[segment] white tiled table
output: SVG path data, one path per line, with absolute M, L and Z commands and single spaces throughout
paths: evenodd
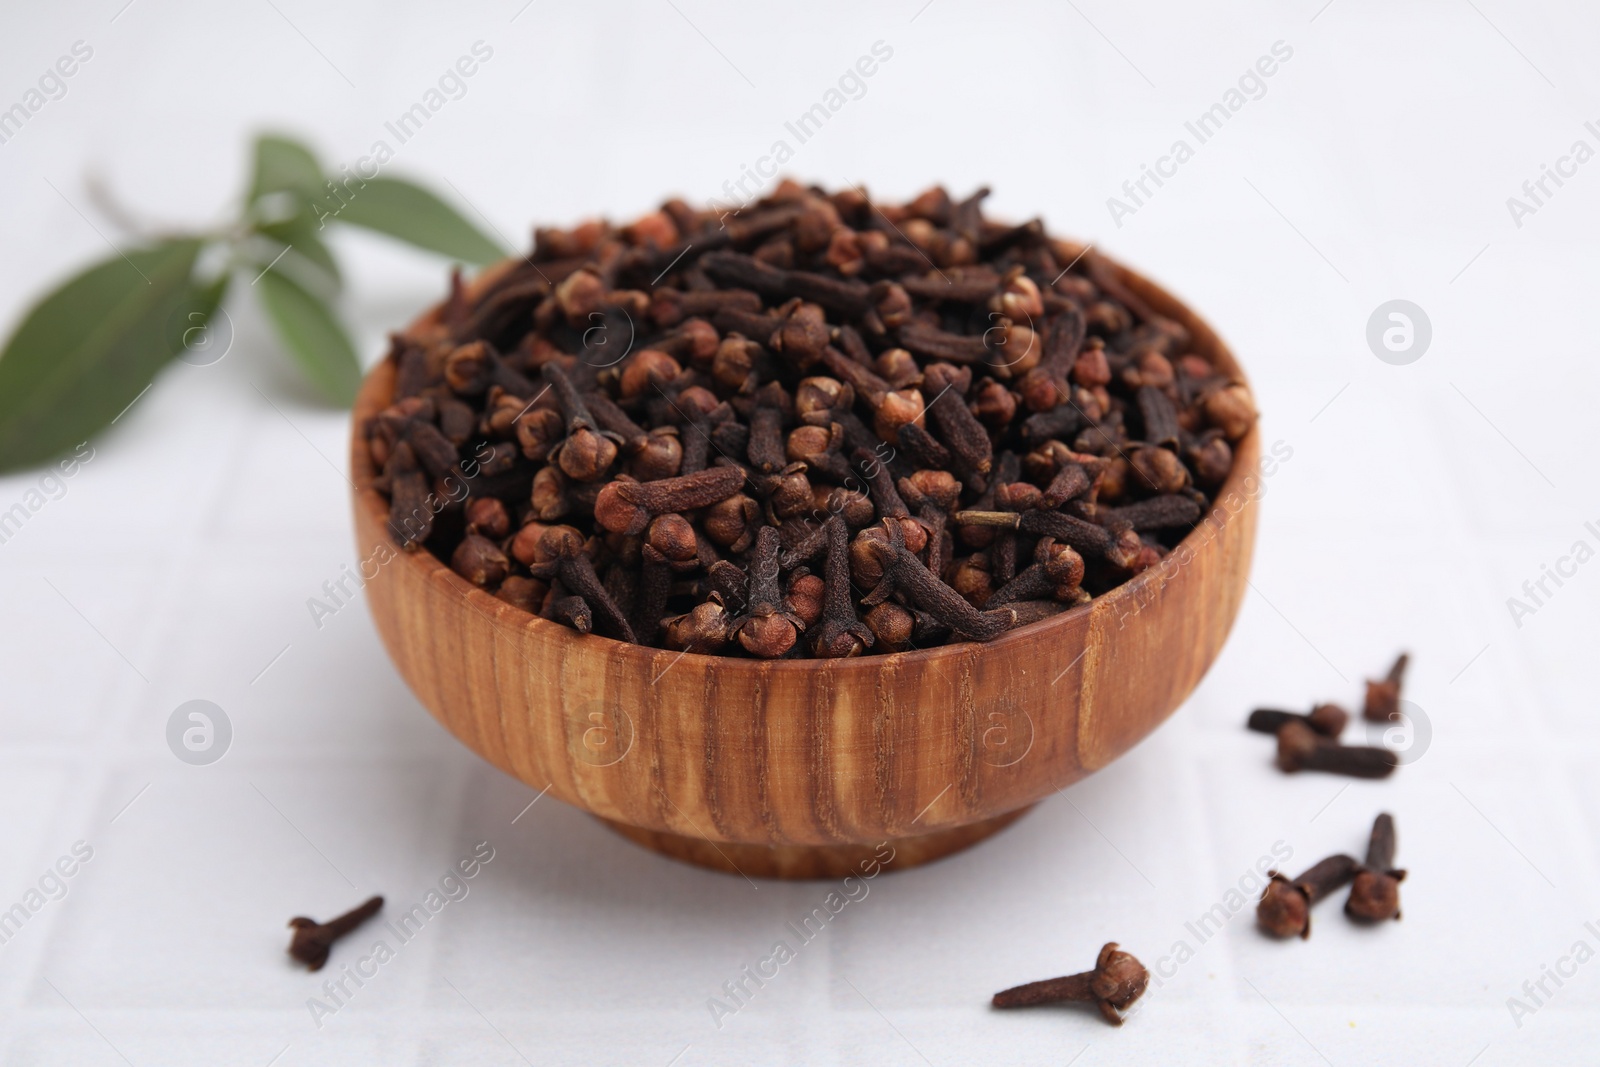
M 531 222 L 640 211 L 666 190 L 710 198 L 879 39 L 895 54 L 788 166 L 795 175 L 908 196 L 934 175 L 958 191 L 993 182 L 997 215 L 1040 213 L 1168 283 L 1211 317 L 1253 373 L 1267 438 L 1294 450 L 1268 484 L 1251 593 L 1221 659 L 1190 701 L 1149 742 L 980 847 L 933 866 L 882 878 L 719 1030 L 705 1004 L 825 894 L 824 884 L 749 883 L 662 860 L 481 764 L 434 724 L 392 671 L 360 603 L 315 626 L 305 602 L 354 558 L 343 469 L 348 419 L 309 400 L 246 299 L 230 305 L 238 339 L 215 367 L 174 366 L 95 448 L 95 458 L 0 548 L 0 909 L 18 901 L 79 840 L 94 854 L 0 951 L 0 1063 L 15 1064 L 681 1063 L 1477 1064 L 1592 1063 L 1600 1019 L 1600 964 L 1586 963 L 1519 1027 L 1506 1003 L 1600 924 L 1600 727 L 1600 563 L 1588 563 L 1518 628 L 1505 603 L 1600 520 L 1594 456 L 1600 164 L 1587 164 L 1517 228 L 1505 203 L 1600 117 L 1590 53 L 1600 16 L 1575 4 L 1309 2 L 1111 5 L 832 4 L 765 13 L 698 0 L 629 4 L 606 14 L 555 3 L 348 5 L 110 1 L 2 16 L 0 108 L 79 39 L 94 57 L 0 152 L 6 223 L 0 314 L 8 329 L 43 283 L 125 237 L 88 204 L 82 177 L 98 167 L 126 200 L 159 220 L 220 219 L 238 193 L 248 132 L 269 123 L 305 132 L 329 161 L 353 161 L 477 39 L 494 55 L 393 163 L 465 199 L 520 244 Z M 1280 841 L 1298 870 L 1331 850 L 1358 850 L 1377 810 L 1399 817 L 1405 921 L 1356 930 L 1326 904 L 1308 944 L 1265 941 L 1244 909 L 1203 944 L 1188 927 Z M 1240 729 L 1249 707 L 1357 699 L 1400 646 L 1415 653 L 1407 690 L 1433 729 L 1425 755 L 1383 784 L 1277 774 L 1267 740 Z M 496 851 L 480 875 L 319 1029 L 305 1005 L 319 984 L 284 958 L 288 915 L 332 915 L 374 891 L 415 902 L 482 839 Z M 1194 951 L 1117 1032 L 1086 1012 L 991 1013 L 986 998 L 1003 985 L 1082 968 L 1113 938 L 1154 966 L 1183 940 Z M 370 238 L 338 237 L 363 354 L 441 291 L 442 265 Z M 1281 39 L 1294 56 L 1147 204 L 1117 228 L 1104 203 Z M 165 747 L 167 716 L 196 697 L 224 707 L 235 732 L 227 757 L 207 768 L 183 765 Z M 1380 363 L 1362 337 L 1371 310 L 1397 296 L 1426 308 L 1435 340 L 1412 366 Z M 39 474 L 0 478 L 0 511 L 23 499 Z

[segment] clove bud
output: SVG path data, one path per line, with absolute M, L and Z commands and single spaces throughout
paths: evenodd
M 1258 905 L 1257 918 L 1259 926 L 1272 936 L 1285 938 L 1297 935 L 1303 939 L 1310 937 L 1310 910 L 1313 905 L 1352 880 L 1360 866 L 1354 858 L 1345 854 L 1336 854 L 1320 861 L 1299 877 L 1291 881 L 1275 870 L 1269 873 L 1270 880 Z
M 295 960 L 304 964 L 312 971 L 320 970 L 326 962 L 333 944 L 379 911 L 383 904 L 383 896 L 374 896 L 356 908 L 323 924 L 302 916 L 292 918 L 288 924 L 294 931 L 288 951 Z
M 1247 721 L 1247 728 L 1253 731 L 1275 735 L 1289 722 L 1301 722 L 1321 736 L 1337 739 L 1343 732 L 1349 720 L 1349 713 L 1336 704 L 1322 704 L 1317 706 L 1308 714 L 1304 714 L 1281 710 L 1264 708 L 1254 710 Z
M 1377 816 L 1371 831 L 1365 865 L 1355 874 L 1345 911 L 1351 918 L 1366 922 L 1379 922 L 1400 918 L 1399 883 L 1406 877 L 1406 871 L 1393 868 L 1396 845 L 1396 833 L 1393 816 L 1384 813 Z
M 1401 653 L 1383 680 L 1367 680 L 1363 716 L 1366 720 L 1378 722 L 1399 721 L 1400 717 L 1399 705 L 1402 680 L 1409 661 L 1408 653 Z
M 1303 770 L 1315 770 L 1361 778 L 1381 778 L 1389 776 L 1398 764 L 1398 757 L 1389 749 L 1367 746 L 1347 746 L 1320 735 L 1304 722 L 1288 721 L 1277 731 L 1277 766 L 1287 774 Z
M 1063 977 L 1033 982 L 1007 989 L 994 995 L 992 1003 L 995 1008 L 1010 1008 L 1069 1002 L 1094 1003 L 1107 1023 L 1121 1026 L 1127 1010 L 1145 992 L 1149 981 L 1148 971 L 1134 956 L 1119 949 L 1117 942 L 1107 942 L 1100 952 L 1093 970 Z

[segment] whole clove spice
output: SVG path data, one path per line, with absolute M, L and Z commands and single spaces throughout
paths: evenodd
M 1399 761 L 1395 753 L 1385 748 L 1369 746 L 1347 746 L 1319 734 L 1304 722 L 1292 720 L 1283 724 L 1277 731 L 1277 765 L 1283 772 L 1292 773 L 1303 770 L 1314 770 L 1363 778 L 1383 778 L 1392 774 Z
M 779 565 L 780 537 L 776 528 L 763 525 L 758 534 L 749 576 L 749 593 L 746 611 L 732 625 L 732 634 L 749 653 L 760 658 L 778 658 L 795 646 L 799 634 L 804 628 L 803 622 L 783 600 L 779 592 Z
M 1359 921 L 1375 923 L 1400 918 L 1399 885 L 1406 875 L 1406 871 L 1394 868 L 1396 833 L 1393 817 L 1386 812 L 1376 816 L 1371 832 L 1365 864 L 1355 873 L 1345 911 L 1348 916 Z
M 883 525 L 887 540 L 869 542 L 868 547 L 877 556 L 883 579 L 863 603 L 879 603 L 892 592 L 902 592 L 910 602 L 950 629 L 978 640 L 987 640 L 1011 628 L 1017 615 L 1013 609 L 1005 608 L 981 612 L 948 586 L 933 576 L 906 546 L 901 524 L 887 519 Z
M 1107 1022 L 1117 1026 L 1122 1025 L 1127 1010 L 1146 990 L 1149 980 L 1148 971 L 1133 955 L 1120 950 L 1117 942 L 1107 942 L 1099 953 L 1094 969 L 1072 975 L 1029 983 L 995 993 L 991 1004 L 997 1008 L 1010 1008 L 1074 1002 L 1093 1003 Z
M 1317 706 L 1308 714 L 1265 708 L 1253 710 L 1247 721 L 1247 728 L 1253 731 L 1275 735 L 1289 722 L 1301 722 L 1322 736 L 1336 739 L 1341 736 L 1351 717 L 1346 710 L 1336 704 L 1322 704 Z
M 857 617 L 850 593 L 848 554 L 848 532 L 842 519 L 835 515 L 824 524 L 827 535 L 825 586 L 822 618 L 812 637 L 815 654 L 821 657 L 841 658 L 859 655 L 872 645 L 875 639 L 872 630 Z
M 1354 858 L 1345 854 L 1336 854 L 1320 861 L 1296 879 L 1290 880 L 1275 870 L 1269 873 L 1270 880 L 1257 907 L 1257 921 L 1262 930 L 1273 936 L 1283 938 L 1295 936 L 1305 939 L 1310 937 L 1310 910 L 1313 905 L 1352 880 L 1360 866 Z
M 477 288 L 457 283 L 437 320 L 392 338 L 396 395 L 364 428 L 394 538 L 407 551 L 427 550 L 505 604 L 601 637 L 702 653 L 767 657 L 839 657 L 990 638 L 1091 601 L 1162 560 L 1205 515 L 1256 415 L 1248 390 L 1191 348 L 1187 331 L 1146 308 L 1103 258 L 1050 236 L 1036 219 L 1016 226 L 984 217 L 985 188 L 961 200 L 936 187 L 899 206 L 783 181 L 764 198 L 729 216 L 674 201 L 623 227 L 599 221 L 536 231 L 532 254 Z
M 354 909 L 323 924 L 302 916 L 293 917 L 288 924 L 294 931 L 288 951 L 292 958 L 304 964 L 312 971 L 320 970 L 324 966 L 333 944 L 377 913 L 384 903 L 383 896 L 374 896 Z
M 679 513 L 719 503 L 735 495 L 745 485 L 746 473 L 737 466 L 712 467 L 695 474 L 643 483 L 614 481 L 602 488 L 592 510 L 598 524 L 615 533 L 632 535 L 642 532 L 652 519 L 658 515 Z
M 1408 653 L 1401 653 L 1383 680 L 1367 680 L 1363 716 L 1367 721 L 1382 722 L 1399 721 L 1401 717 L 1399 706 L 1402 680 L 1409 661 Z

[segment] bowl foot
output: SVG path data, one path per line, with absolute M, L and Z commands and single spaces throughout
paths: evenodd
M 1005 828 L 1030 810 L 1030 806 L 977 822 L 920 835 L 889 839 L 876 844 L 796 845 L 766 845 L 719 842 L 670 832 L 645 829 L 599 817 L 599 821 L 637 844 L 684 862 L 750 877 L 790 879 L 835 879 L 872 870 L 874 864 L 893 871 L 928 863 L 967 848 Z

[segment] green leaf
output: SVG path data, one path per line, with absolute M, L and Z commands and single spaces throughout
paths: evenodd
M 257 227 L 257 232 L 291 249 L 290 255 L 306 259 L 327 277 L 320 279 L 321 287 L 335 294 L 342 285 L 342 277 L 334 257 L 319 235 L 319 226 L 308 214 L 299 214 L 286 221 Z M 272 261 L 270 257 L 262 265 Z
M 296 193 L 308 203 L 314 203 L 325 193 L 322 169 L 312 152 L 301 143 L 278 135 L 267 134 L 258 137 L 255 146 L 255 159 L 252 182 L 248 202 L 252 204 L 260 197 L 269 193 L 284 192 Z
M 473 264 L 487 264 L 504 257 L 504 250 L 446 203 L 424 188 L 402 179 L 376 177 L 350 187 L 351 198 L 332 217 L 338 220 L 381 232 L 422 248 Z
M 330 308 L 319 298 L 303 288 L 277 267 L 262 274 L 255 284 L 263 304 L 284 343 L 306 374 L 328 399 L 342 406 L 352 404 L 361 380 L 360 365 L 352 344 Z
M 203 242 L 193 239 L 174 239 L 145 250 L 111 257 L 85 270 L 42 299 L 30 311 L 0 354 L 0 471 L 39 463 L 85 440 L 118 417 L 143 391 L 159 369 L 181 350 L 181 325 L 189 311 L 205 306 L 205 291 L 191 284 L 191 273 Z
M 224 271 L 219 277 L 204 286 L 192 284 L 179 302 L 176 311 L 169 315 L 165 325 L 167 345 L 177 358 L 192 365 L 204 366 L 221 360 L 232 346 L 232 322 L 226 323 L 226 329 L 218 330 L 212 326 L 212 317 L 220 305 L 232 278 L 231 272 Z

